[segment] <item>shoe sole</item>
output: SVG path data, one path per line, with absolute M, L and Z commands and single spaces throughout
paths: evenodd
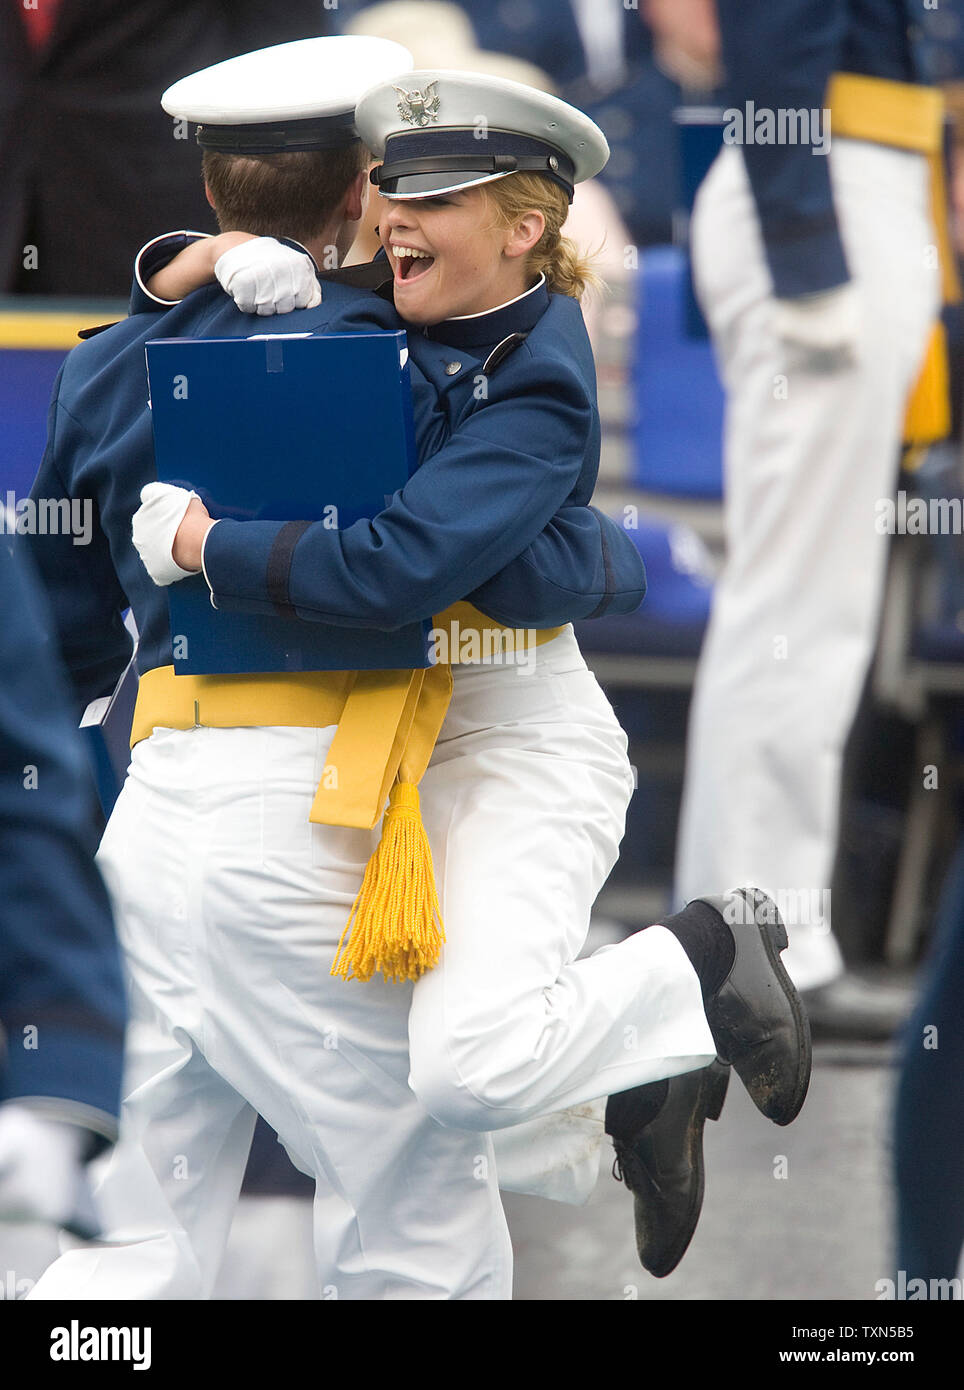
M 642 1266 L 656 1278 L 664 1278 L 678 1266 L 690 1244 L 697 1226 L 703 1203 L 705 1182 L 703 1152 L 703 1133 L 705 1120 L 719 1120 L 729 1084 L 730 1067 L 717 1060 L 705 1068 L 697 1103 L 687 1133 L 687 1144 L 690 1162 L 697 1176 L 693 1199 L 681 1224 L 678 1239 L 656 1258 L 647 1252 L 646 1232 L 640 1233 L 642 1207 L 637 1200 L 637 1251 Z
M 812 1044 L 809 1021 L 800 997 L 780 958 L 780 954 L 789 944 L 787 930 L 771 899 L 759 890 L 740 889 L 716 899 L 702 899 L 721 913 L 728 925 L 733 927 L 720 903 L 726 903 L 739 895 L 751 910 L 753 923 L 757 928 L 774 976 L 791 1010 L 799 1043 L 797 1072 L 794 1085 L 789 1097 L 775 1089 L 775 1082 L 770 1070 L 754 1072 L 752 1052 L 732 1062 L 733 1066 L 758 1109 L 770 1120 L 781 1127 L 790 1124 L 798 1116 L 807 1096 L 812 1068 Z M 757 908 L 768 903 L 776 920 L 758 921 Z

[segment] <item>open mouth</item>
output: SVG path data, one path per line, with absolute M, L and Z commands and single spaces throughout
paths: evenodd
M 392 249 L 396 263 L 398 280 L 409 283 L 421 278 L 433 267 L 435 258 L 428 253 L 418 249 L 395 245 Z

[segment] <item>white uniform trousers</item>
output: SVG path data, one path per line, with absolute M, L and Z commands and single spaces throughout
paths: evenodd
M 888 542 L 876 529 L 878 500 L 893 496 L 905 404 L 920 365 L 940 293 L 924 157 L 850 140 L 835 140 L 829 155 L 835 202 L 848 262 L 861 302 L 858 365 L 820 372 L 795 357 L 772 331 L 773 294 L 754 203 L 739 148 L 729 146 L 719 155 L 698 195 L 692 226 L 695 275 L 727 392 L 725 439 L 726 558 L 699 667 L 692 709 L 677 864 L 679 901 L 748 883 L 774 895 L 788 919 L 787 968 L 800 989 L 828 983 L 843 967 L 826 909 L 837 835 L 842 753 L 874 647 Z
M 256 1110 L 275 1128 L 297 1165 L 316 1178 L 315 1237 L 320 1286 L 330 1298 L 510 1298 L 511 1259 L 489 1130 L 518 1125 L 637 1084 L 706 1064 L 714 1054 L 696 976 L 674 936 L 657 926 L 577 962 L 593 900 L 616 859 L 632 784 L 625 737 L 568 629 L 539 651 L 529 675 L 511 666 L 457 666 L 453 700 L 421 791 L 447 937 L 440 964 L 414 986 L 332 979 L 328 969 L 377 832 L 309 825 L 308 812 L 335 730 L 261 729 L 158 731 L 135 750 L 133 767 L 100 850 L 129 967 L 133 1008 L 122 1135 L 98 1191 L 110 1232 L 108 1245 L 61 1256 L 35 1287 L 32 1298 L 199 1298 L 210 1296 L 241 1180 Z

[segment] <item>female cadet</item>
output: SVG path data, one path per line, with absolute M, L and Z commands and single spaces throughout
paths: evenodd
M 409 326 L 413 360 L 436 338 L 458 352 L 435 376 L 447 440 L 376 519 L 337 533 L 306 523 L 212 521 L 196 498 L 155 485 L 135 519 L 136 545 L 158 583 L 203 568 L 215 606 L 227 612 L 291 610 L 302 618 L 389 629 L 410 620 L 430 590 L 450 600 L 436 620 L 442 659 L 417 690 L 412 734 L 389 770 L 391 800 L 343 941 L 344 914 L 374 840 L 317 781 L 328 768 L 351 781 L 363 744 L 343 729 L 218 729 L 205 758 L 179 759 L 179 713 L 161 700 L 144 715 L 156 732 L 135 762 L 140 782 L 179 802 L 186 780 L 216 822 L 217 863 L 198 872 L 218 921 L 300 936 L 303 972 L 324 936 L 334 978 L 295 999 L 276 989 L 251 1004 L 271 1047 L 291 1006 L 335 1032 L 338 1080 L 315 1124 L 320 1247 L 331 1251 L 330 1281 L 340 1297 L 509 1297 L 510 1251 L 484 1134 L 614 1093 L 638 1094 L 647 1120 L 659 1111 L 668 1078 L 695 1071 L 684 1130 L 723 1104 L 716 1051 L 733 1061 L 759 1108 L 780 1124 L 794 1118 L 806 1092 L 810 1054 L 795 996 L 778 963 L 783 928 L 751 925 L 746 953 L 718 912 L 702 904 L 579 962 L 592 903 L 615 861 L 633 781 L 623 732 L 580 654 L 570 626 L 541 633 L 524 654 L 510 629 L 504 659 L 463 660 L 465 634 L 485 639 L 485 614 L 460 599 L 483 599 L 485 580 L 568 499 L 589 500 L 600 447 L 592 360 L 577 302 L 588 273 L 560 234 L 574 183 L 598 172 L 609 153 L 601 133 L 580 111 L 514 82 L 426 70 L 372 89 L 357 107 L 358 132 L 383 164 L 373 175 L 386 202 L 379 224 L 397 309 Z M 216 959 L 211 982 L 239 1021 L 256 990 L 222 948 L 204 943 Z M 235 767 L 260 758 L 258 797 L 237 797 Z M 314 824 L 307 863 L 299 855 L 310 808 Z M 411 1093 L 428 1115 L 412 1126 Z M 412 929 L 400 943 L 392 935 L 403 917 Z M 271 751 L 246 736 L 273 735 Z

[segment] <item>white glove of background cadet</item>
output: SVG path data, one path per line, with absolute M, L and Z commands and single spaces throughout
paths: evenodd
M 0 1221 L 31 1223 L 38 1222 L 67 1229 L 84 1240 L 98 1236 L 100 1226 L 83 1159 L 89 1140 L 87 1132 L 75 1125 L 45 1117 L 28 1107 L 12 1101 L 0 1106 Z
M 196 573 L 182 569 L 173 560 L 172 551 L 176 534 L 192 499 L 199 496 L 194 491 L 155 481 L 141 489 L 141 505 L 132 517 L 132 540 L 145 568 L 156 585 L 165 586 Z
M 773 324 L 777 337 L 802 353 L 812 367 L 831 369 L 855 364 L 858 358 L 861 315 L 859 297 L 856 286 L 851 282 L 825 292 L 793 299 L 775 299 Z
M 263 316 L 288 313 L 296 309 L 317 307 L 323 298 L 313 263 L 306 254 L 283 245 L 272 237 L 262 237 L 247 241 L 224 253 L 215 264 L 215 274 L 222 287 L 242 312 L 253 313 Z

